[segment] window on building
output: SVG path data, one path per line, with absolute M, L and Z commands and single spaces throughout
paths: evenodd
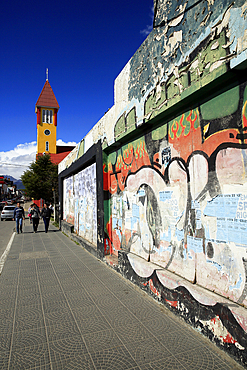
M 43 123 L 47 123 L 52 124 L 53 114 L 52 110 L 47 110 L 43 109 L 42 114 L 42 121 Z
M 49 151 L 49 144 L 48 140 L 45 144 L 45 150 L 48 151 Z

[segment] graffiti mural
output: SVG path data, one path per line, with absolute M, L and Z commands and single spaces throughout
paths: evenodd
M 244 83 L 184 113 L 157 129 L 120 149 L 109 157 L 104 167 L 104 191 L 109 194 L 110 204 L 109 219 L 106 228 L 107 242 L 111 252 L 117 254 L 119 250 L 129 251 L 149 261 L 157 264 L 189 280 L 243 305 L 247 306 L 247 286 L 246 282 L 247 260 L 247 190 L 246 171 L 247 145 L 245 133 L 247 128 L 247 89 Z
M 64 187 L 63 185 L 64 192 L 63 219 L 74 225 L 74 231 L 80 236 L 89 241 L 96 246 L 97 244 L 97 210 L 96 187 L 96 163 L 90 166 L 74 175 L 64 179 Z
M 105 204 L 109 203 L 105 234 L 106 253 L 118 255 L 121 272 L 132 280 L 184 315 L 190 316 L 191 306 L 200 306 L 197 325 L 192 312 L 190 319 L 203 332 L 223 345 L 233 347 L 242 354 L 246 347 L 246 336 L 247 322 L 243 313 L 239 314 L 235 308 L 227 308 L 216 299 L 209 302 L 192 287 L 200 286 L 247 308 L 247 140 L 247 84 L 243 83 L 187 111 L 156 129 L 105 157 L 104 172 L 104 180 Z M 179 284 L 168 278 L 164 270 L 172 272 L 181 277 Z M 134 257 L 142 258 L 138 262 Z

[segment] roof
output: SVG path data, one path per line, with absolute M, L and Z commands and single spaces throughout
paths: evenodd
M 49 153 L 51 161 L 54 164 L 58 164 L 72 151 L 66 151 L 66 152 L 55 154 Z M 43 153 L 38 153 L 37 156 L 43 155 Z
M 59 109 L 59 105 L 56 98 L 54 93 L 48 80 L 46 80 L 46 81 L 39 97 L 36 103 L 36 107 L 40 107 L 55 108 Z

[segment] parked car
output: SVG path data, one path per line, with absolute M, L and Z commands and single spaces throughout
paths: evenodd
M 11 219 L 12 221 L 13 218 L 15 206 L 7 205 L 6 204 L 1 212 L 1 221 L 8 219 Z
M 2 210 L 6 204 L 8 202 L 4 201 L 1 201 L 0 204 L 0 211 L 2 211 Z

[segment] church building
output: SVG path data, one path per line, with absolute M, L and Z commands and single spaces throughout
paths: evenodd
M 74 146 L 57 146 L 56 142 L 57 140 L 57 114 L 59 109 L 59 105 L 56 98 L 48 79 L 48 69 L 46 72 L 46 81 L 38 99 L 35 106 L 35 112 L 37 116 L 37 156 L 45 154 L 50 154 L 51 160 L 54 164 L 58 164 L 70 153 Z

